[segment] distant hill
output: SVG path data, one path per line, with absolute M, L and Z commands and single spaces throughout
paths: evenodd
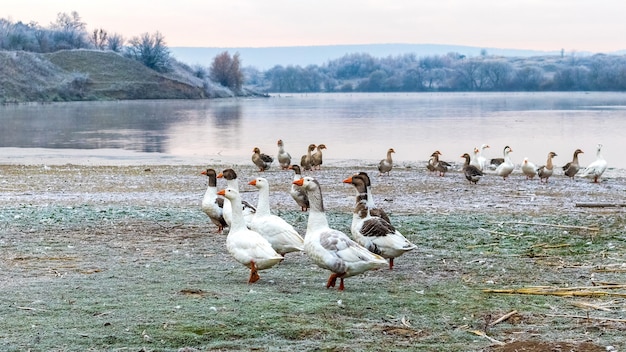
M 266 70 L 277 65 L 287 66 L 291 65 L 296 66 L 321 65 L 331 60 L 337 59 L 347 54 L 360 53 L 366 53 L 376 57 L 396 56 L 406 54 L 414 54 L 419 57 L 435 55 L 444 55 L 451 52 L 455 52 L 470 57 L 480 56 L 482 49 L 489 55 L 523 57 L 553 55 L 559 55 L 561 50 L 549 51 L 544 51 L 513 49 L 489 48 L 455 45 L 421 44 L 371 44 L 369 45 L 340 45 L 318 46 L 274 47 L 261 48 L 243 47 L 222 48 L 216 47 L 170 47 L 171 53 L 177 60 L 192 65 L 210 66 L 214 57 L 220 53 L 227 51 L 232 54 L 239 52 L 242 62 L 242 66 L 253 66 L 261 70 Z M 578 52 L 576 54 L 585 55 L 591 53 Z

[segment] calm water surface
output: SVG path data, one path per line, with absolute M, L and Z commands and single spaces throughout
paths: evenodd
M 392 147 L 396 150 L 395 161 L 407 164 L 425 161 L 436 148 L 442 152 L 446 161 L 462 162 L 460 155 L 484 143 L 492 147 L 486 151 L 487 157 L 501 157 L 503 146 L 508 145 L 513 149 L 512 160 L 519 164 L 525 156 L 537 164 L 543 164 L 549 151 L 557 152 L 556 164 L 561 165 L 570 160 L 575 149 L 582 148 L 581 163 L 585 165 L 595 160 L 596 143 L 604 144 L 603 154 L 611 167 L 626 169 L 626 159 L 623 155 L 626 148 L 626 94 L 618 93 L 439 93 L 362 94 L 276 95 L 268 99 L 256 99 L 88 102 L 0 106 L 0 162 L 19 162 L 37 150 L 67 157 L 70 163 L 72 156 L 100 151 L 113 163 L 125 159 L 128 151 L 140 152 L 144 163 L 172 158 L 181 162 L 200 163 L 215 161 L 248 163 L 255 145 L 268 154 L 277 154 L 276 141 L 283 138 L 287 151 L 299 160 L 309 143 L 326 143 L 325 163 L 351 163 L 355 158 L 376 162 L 384 157 L 387 149 Z

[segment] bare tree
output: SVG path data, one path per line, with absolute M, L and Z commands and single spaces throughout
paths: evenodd
M 210 70 L 210 78 L 214 81 L 236 92 L 240 91 L 243 84 L 243 74 L 240 67 L 239 53 L 236 53 L 231 57 L 227 51 L 216 56 L 213 61 Z
M 101 50 L 105 50 L 107 42 L 108 34 L 104 29 L 100 28 L 101 29 L 94 29 L 90 38 L 95 48 Z

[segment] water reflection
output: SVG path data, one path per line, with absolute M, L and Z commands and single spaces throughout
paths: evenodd
M 284 96 L 267 99 L 252 99 L 94 102 L 0 106 L 0 147 L 68 149 L 121 149 L 186 157 L 204 158 L 227 157 L 248 161 L 254 146 L 269 154 L 276 153 L 276 139 L 283 139 L 289 152 L 295 156 L 303 155 L 309 143 L 326 143 L 328 159 L 354 159 L 381 160 L 389 147 L 395 147 L 395 160 L 415 162 L 425 160 L 435 148 L 441 150 L 448 160 L 461 162 L 456 157 L 483 143 L 491 144 L 488 157 L 500 156 L 503 145 L 511 145 L 514 150 L 513 160 L 518 163 L 526 156 L 541 164 L 550 150 L 559 153 L 559 165 L 568 162 L 575 148 L 587 149 L 581 164 L 586 164 L 594 160 L 595 144 L 604 143 L 604 155 L 613 167 L 626 168 L 626 160 L 619 155 L 626 147 L 626 141 L 622 136 L 626 128 L 626 93 L 480 93 L 443 93 L 439 94 L 332 94 Z

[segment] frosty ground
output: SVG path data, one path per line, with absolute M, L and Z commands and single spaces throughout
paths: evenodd
M 324 350 L 337 351 L 392 350 L 474 351 L 543 350 L 559 345 L 581 351 L 601 351 L 626 347 L 626 278 L 626 207 L 626 175 L 623 170 L 608 170 L 600 184 L 556 174 L 547 184 L 525 179 L 518 170 L 506 181 L 490 173 L 476 185 L 470 185 L 456 169 L 441 177 L 430 173 L 420 164 L 397 166 L 389 176 L 378 176 L 374 165 L 351 166 L 348 162 L 307 173 L 320 181 L 331 226 L 348 233 L 355 190 L 340 181 L 358 171 L 367 171 L 372 177 L 375 201 L 389 212 L 396 227 L 419 248 L 397 259 L 394 271 L 380 270 L 347 279 L 345 292 L 324 288 L 328 272 L 318 268 L 303 254 L 291 254 L 277 267 L 261 272 L 261 281 L 247 285 L 247 270 L 231 258 L 225 250 L 225 235 L 219 235 L 199 206 L 208 181 L 199 173 L 209 166 L 219 171 L 230 166 L 238 172 L 244 199 L 256 204 L 256 190 L 246 182 L 260 175 L 270 180 L 272 209 L 305 234 L 307 217 L 287 194 L 294 172 L 274 169 L 261 174 L 250 165 L 139 165 L 135 166 L 81 165 L 0 165 L 0 296 L 0 349 L 10 351 L 143 350 L 147 351 L 208 350 Z M 512 291 L 533 287 L 523 293 Z M 512 312 L 506 320 L 494 322 Z

